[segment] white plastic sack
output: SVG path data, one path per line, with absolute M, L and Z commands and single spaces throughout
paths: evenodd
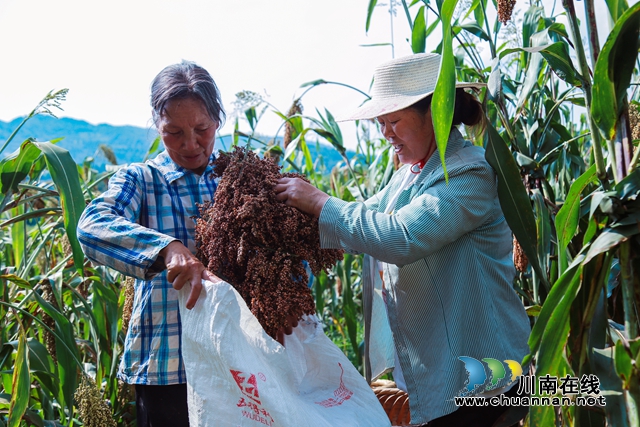
M 180 311 L 182 327 L 182 348 L 187 377 L 190 426 L 206 427 L 223 426 L 293 426 L 297 427 L 376 426 L 391 426 L 388 418 L 368 384 L 346 357 L 326 336 L 314 315 L 302 320 L 291 335 L 285 337 L 285 348 L 266 334 L 241 297 L 232 286 L 224 282 L 212 283 L 204 280 L 202 293 L 193 310 L 186 310 L 185 303 L 190 289 L 187 285 L 180 291 Z

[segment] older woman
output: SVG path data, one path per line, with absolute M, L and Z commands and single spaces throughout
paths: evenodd
M 197 205 L 213 200 L 216 184 L 211 177 L 215 134 L 225 116 L 216 84 L 207 71 L 194 63 L 184 61 L 164 68 L 154 79 L 151 88 L 151 103 L 154 122 L 166 150 L 145 163 L 135 163 L 121 169 L 110 179 L 107 191 L 89 204 L 81 217 L 78 228 L 78 236 L 87 258 L 136 278 L 134 304 L 118 376 L 128 384 L 135 384 L 138 427 L 188 426 L 186 377 L 181 352 L 181 326 L 178 303 L 178 292 L 188 281 L 192 285 L 186 308 L 193 307 L 200 293 L 202 279 L 217 280 L 195 256 L 194 217 L 198 215 Z
M 430 105 L 440 66 L 440 56 L 433 54 L 418 54 L 383 63 L 375 70 L 372 99 L 345 120 L 376 119 L 384 136 L 393 147 L 403 167 L 398 170 L 384 189 L 366 202 L 346 202 L 328 195 L 300 179 L 283 177 L 276 187 L 279 199 L 319 218 L 320 238 L 324 248 L 341 248 L 365 254 L 363 307 L 365 316 L 366 373 L 369 380 L 391 371 L 398 387 L 408 392 L 412 425 L 425 423 L 429 426 L 490 426 L 505 412 L 506 407 L 457 408 L 453 397 L 466 393 L 487 396 L 503 393 L 513 395 L 517 389 L 511 381 L 501 381 L 491 387 L 482 381 L 474 385 L 463 362 L 470 358 L 521 361 L 528 352 L 529 322 L 523 306 L 512 286 L 515 270 L 512 261 L 511 234 L 498 201 L 496 175 L 484 157 L 484 150 L 464 140 L 456 127 L 462 123 L 471 126 L 482 124 L 484 114 L 477 100 L 463 89 L 475 84 L 458 84 L 451 132 L 445 154 L 448 179 L 447 184 L 435 140 Z

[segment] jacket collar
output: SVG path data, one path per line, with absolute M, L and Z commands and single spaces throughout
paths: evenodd
M 451 130 L 446 149 L 445 154 L 445 159 L 449 157 L 452 154 L 458 151 L 464 144 L 464 140 L 458 128 L 454 127 Z M 441 163 L 440 154 L 437 148 L 432 155 L 426 163 L 421 173 L 421 174 L 426 173 L 427 174 L 440 167 L 441 167 Z
M 163 151 L 154 158 L 148 164 L 158 170 L 167 182 L 171 183 L 187 174 L 195 174 L 195 173 L 176 164 L 170 157 L 166 151 Z M 203 175 L 213 173 L 213 168 L 211 164 L 216 158 L 215 153 L 212 152 L 208 163 Z
M 420 183 L 433 172 L 442 167 L 439 150 L 437 148 L 427 161 L 420 174 L 414 183 L 416 185 Z M 464 147 L 465 141 L 457 127 L 452 127 L 445 152 L 445 160 L 462 148 Z

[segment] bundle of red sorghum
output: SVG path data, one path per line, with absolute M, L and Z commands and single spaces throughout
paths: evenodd
M 320 249 L 318 223 L 316 219 L 278 201 L 274 189 L 278 178 L 295 176 L 307 180 L 300 174 L 280 173 L 280 167 L 272 159 L 260 159 L 254 152 L 237 146 L 233 152 L 220 154 L 214 163 L 214 175 L 220 178 L 214 202 L 200 206 L 200 217 L 196 221 L 196 232 L 197 256 L 210 271 L 215 273 L 235 287 L 268 334 L 275 338 L 279 330 L 289 325 L 288 316 L 298 319 L 304 314 L 315 314 L 315 303 L 307 283 L 309 278 L 303 263 L 305 259 L 315 275 L 332 266 L 343 257 L 343 251 Z

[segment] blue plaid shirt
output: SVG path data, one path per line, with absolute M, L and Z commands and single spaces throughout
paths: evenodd
M 94 261 L 136 278 L 134 304 L 118 376 L 127 383 L 153 385 L 181 384 L 187 382 L 181 352 L 181 328 L 177 292 L 167 280 L 165 266 L 154 264 L 160 251 L 174 240 L 179 240 L 195 254 L 195 216 L 199 215 L 197 205 L 212 200 L 217 184 L 211 177 L 213 169 L 209 164 L 204 173 L 200 176 L 175 164 L 165 151 L 145 163 L 135 163 L 121 169 L 109 180 L 108 190 L 89 204 L 80 219 L 78 227 L 79 240 L 87 257 Z M 213 153 L 210 160 L 216 159 Z

